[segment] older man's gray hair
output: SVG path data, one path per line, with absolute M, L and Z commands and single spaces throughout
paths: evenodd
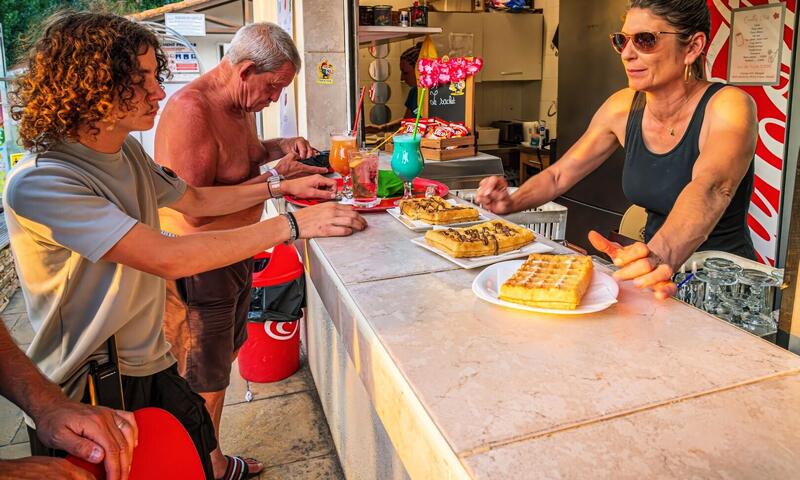
M 247 25 L 239 29 L 232 40 L 226 56 L 233 65 L 246 60 L 252 61 L 259 73 L 277 70 L 287 61 L 292 63 L 296 71 L 300 70 L 301 62 L 299 53 L 292 39 L 286 31 L 276 24 L 268 22 L 264 22 Z

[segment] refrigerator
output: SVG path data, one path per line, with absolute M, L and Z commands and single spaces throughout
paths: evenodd
M 621 30 L 627 0 L 560 0 L 559 8 L 558 81 L 558 156 L 568 150 L 586 130 L 594 113 L 611 94 L 627 86 L 627 81 L 620 57 L 610 46 L 609 34 Z M 623 149 L 618 149 L 604 164 L 555 201 L 568 208 L 566 239 L 592 253 L 597 253 L 590 245 L 587 238 L 589 230 L 595 230 L 605 235 L 618 228 L 623 213 L 632 204 L 625 199 L 622 189 Z

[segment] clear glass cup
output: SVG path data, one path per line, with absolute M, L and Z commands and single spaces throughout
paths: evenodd
M 331 167 L 334 171 L 342 176 L 343 180 L 342 197 L 347 200 L 352 200 L 352 192 L 351 183 L 349 162 L 347 154 L 349 150 L 357 150 L 356 137 L 348 133 L 332 132 L 330 135 L 330 145 L 329 162 Z
M 735 279 L 738 273 L 742 271 L 742 267 L 737 264 L 733 261 L 725 258 L 717 257 L 709 257 L 703 261 L 703 270 L 710 272 L 724 273 L 733 275 Z M 736 282 L 722 286 L 719 293 L 724 294 L 737 295 L 738 286 Z
M 675 296 L 678 299 L 688 304 L 702 308 L 702 301 L 704 294 L 704 283 L 695 277 L 695 274 L 687 272 L 680 272 L 675 275 L 673 279 L 674 283 L 679 286 Z
M 378 176 L 379 154 L 375 151 L 367 149 L 349 150 L 348 156 L 353 195 L 353 202 L 354 206 L 364 208 L 371 208 L 378 204 L 380 200 L 377 193 L 378 187 Z
M 736 283 L 736 276 L 727 272 L 721 272 L 710 270 L 703 270 L 695 273 L 695 278 L 704 283 L 704 296 L 701 308 L 707 312 L 714 314 L 718 305 L 722 302 L 722 288 L 732 285 Z
M 409 199 L 413 197 L 412 185 L 414 179 L 420 174 L 424 167 L 424 160 L 420 148 L 421 137 L 410 134 L 396 135 L 393 139 L 393 151 L 391 161 L 391 167 L 393 172 L 404 181 L 404 190 L 403 199 Z

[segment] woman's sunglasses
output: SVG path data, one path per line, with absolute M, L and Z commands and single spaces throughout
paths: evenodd
M 617 32 L 610 35 L 611 43 L 616 52 L 620 54 L 622 53 L 629 40 L 632 40 L 635 48 L 639 51 L 645 53 L 654 50 L 661 35 L 668 34 L 682 35 L 682 32 L 649 32 L 645 31 L 632 34 L 626 34 L 621 32 Z

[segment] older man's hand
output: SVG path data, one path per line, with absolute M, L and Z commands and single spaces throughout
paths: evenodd
M 29 480 L 39 480 L 43 479 L 52 480 L 95 480 L 95 477 L 86 471 L 61 458 L 35 456 L 12 460 L 0 460 L 0 479 Z
M 133 413 L 99 407 L 95 407 L 71 401 L 64 400 L 53 405 L 34 418 L 37 435 L 42 442 L 49 447 L 66 451 L 75 456 L 96 464 L 103 462 L 107 480 L 126 480 L 130 470 L 133 452 L 138 440 L 138 430 Z
M 276 171 L 285 178 L 289 179 L 316 174 L 324 174 L 328 172 L 326 168 L 307 165 L 299 161 L 298 155 L 290 152 L 280 159 L 275 168 Z
M 284 154 L 293 153 L 301 159 L 305 159 L 313 156 L 319 154 L 319 151 L 312 147 L 308 141 L 302 137 L 293 137 L 281 139 L 279 143 L 282 151 Z
M 641 242 L 625 247 L 610 241 L 600 234 L 594 231 L 590 231 L 588 237 L 594 248 L 608 255 L 619 270 L 614 273 L 614 278 L 618 280 L 633 280 L 634 285 L 639 288 L 649 288 L 653 290 L 655 297 L 662 300 L 668 298 L 676 293 L 678 287 L 671 280 L 674 273 L 673 268 L 667 264 L 645 244 Z

